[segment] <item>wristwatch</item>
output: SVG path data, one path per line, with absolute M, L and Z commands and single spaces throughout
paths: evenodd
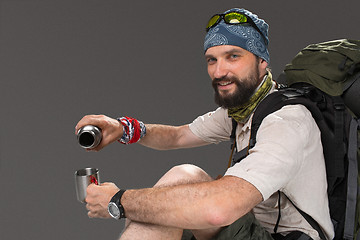
M 108 205 L 108 210 L 109 214 L 115 219 L 118 219 L 125 218 L 125 212 L 123 206 L 121 205 L 121 201 L 120 201 L 123 194 L 126 190 L 119 190 L 112 198 Z

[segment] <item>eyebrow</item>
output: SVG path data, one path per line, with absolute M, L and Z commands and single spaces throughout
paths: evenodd
M 211 54 L 205 54 L 205 58 L 213 58 L 213 55 Z

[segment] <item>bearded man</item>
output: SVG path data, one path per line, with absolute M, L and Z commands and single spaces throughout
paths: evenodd
M 257 143 L 246 158 L 230 167 L 220 179 L 214 179 L 198 167 L 189 164 L 176 166 L 166 173 L 153 188 L 120 190 L 114 183 L 105 183 L 99 186 L 93 184 L 88 187 L 86 200 L 89 217 L 108 218 L 127 218 L 126 226 L 120 239 L 142 240 L 147 239 L 181 239 L 184 229 L 190 229 L 195 239 L 320 239 L 319 235 L 295 208 L 294 204 L 308 214 L 318 223 L 328 239 L 332 239 L 334 235 L 327 202 L 325 166 L 320 137 L 320 132 L 310 112 L 303 105 L 289 105 L 267 116 L 263 121 L 257 133 Z M 195 119 L 192 123 L 181 126 L 172 126 L 156 124 L 146 124 L 133 118 L 123 117 L 116 119 L 101 115 L 89 115 L 80 120 L 76 127 L 76 132 L 84 125 L 95 125 L 102 129 L 103 138 L 99 146 L 92 150 L 97 151 L 117 140 L 125 144 L 136 143 L 158 150 L 197 147 L 222 141 L 229 141 L 233 126 L 233 121 L 237 123 L 235 134 L 237 151 L 247 147 L 250 133 L 252 115 L 258 104 L 270 93 L 275 90 L 275 84 L 268 66 L 270 60 L 268 50 L 268 24 L 256 15 L 244 9 L 235 8 L 211 17 L 207 25 L 204 49 L 208 72 L 215 91 L 215 100 L 219 108 Z

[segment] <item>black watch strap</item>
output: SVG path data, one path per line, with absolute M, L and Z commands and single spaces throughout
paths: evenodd
M 112 197 L 111 202 L 114 202 L 117 206 L 120 212 L 120 219 L 123 218 L 125 218 L 125 212 L 123 207 L 121 203 L 121 198 L 124 193 L 127 190 L 120 189 L 122 190 L 120 190 Z

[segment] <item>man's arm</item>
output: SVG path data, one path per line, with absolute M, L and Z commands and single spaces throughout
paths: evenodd
M 173 126 L 153 124 L 146 124 L 147 133 L 145 137 L 144 137 L 138 142 L 147 147 L 160 150 L 162 150 L 196 147 L 209 144 L 193 134 L 188 125 L 178 126 L 179 127 Z
M 174 126 L 170 126 L 155 124 L 146 124 L 146 136 L 141 139 L 139 143 L 145 146 L 156 149 L 166 150 L 171 149 L 195 147 L 204 145 L 209 144 L 202 140 L 191 132 L 188 125 L 179 126 L 179 127 Z M 98 151 L 111 143 L 121 138 L 123 134 L 123 127 L 121 123 L 115 119 L 108 117 L 104 115 L 87 115 L 81 119 L 78 123 L 75 128 L 76 134 L 80 128 L 86 125 L 94 125 L 98 127 L 102 130 L 102 141 L 97 147 L 91 150 Z
M 181 228 L 186 229 L 204 229 L 229 225 L 245 214 L 262 201 L 262 195 L 254 186 L 241 178 L 231 176 L 227 176 L 215 181 L 158 188 L 151 188 L 135 190 L 127 190 L 121 198 L 121 202 L 125 210 L 125 214 L 127 218 L 134 221 Z M 106 210 L 107 205 L 113 195 L 119 189 L 114 185 L 109 183 L 109 190 L 100 190 L 102 186 L 91 185 L 88 189 L 87 207 L 89 210 L 88 217 L 101 217 L 106 218 L 110 217 Z M 103 193 L 96 194 L 99 190 Z M 98 198 L 102 196 L 103 201 Z

